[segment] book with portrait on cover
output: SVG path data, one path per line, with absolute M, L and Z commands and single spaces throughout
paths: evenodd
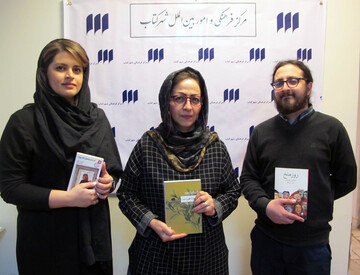
M 196 195 L 201 189 L 201 179 L 193 179 L 191 180 L 184 180 L 164 181 L 165 210 L 165 216 L 166 224 L 174 230 L 177 234 L 181 233 L 194 234 L 202 233 L 202 214 L 199 214 L 192 211 L 194 207 L 194 199 Z
M 99 176 L 102 168 L 103 158 L 78 152 L 77 152 L 68 186 L 67 191 L 71 190 L 75 186 L 81 183 L 88 182 L 97 182 Z
M 285 205 L 285 209 L 290 212 L 302 217 L 302 218 L 307 219 L 308 199 L 308 185 L 309 169 L 285 168 L 275 167 L 275 184 L 274 199 L 278 198 L 295 199 L 297 203 L 293 204 Z

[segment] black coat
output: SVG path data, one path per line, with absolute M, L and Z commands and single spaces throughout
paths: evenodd
M 76 208 L 69 208 L 49 209 L 49 196 L 51 189 L 66 190 L 70 176 L 72 167 L 57 158 L 47 144 L 40 132 L 34 117 L 34 110 L 32 106 L 23 109 L 12 115 L 3 133 L 0 145 L 0 189 L 2 198 L 9 203 L 16 204 L 18 211 L 17 236 L 17 255 L 19 274 L 53 275 L 58 274 L 76 275 L 80 274 L 81 253 L 79 243 L 84 237 L 91 242 L 92 249 L 97 250 L 97 241 L 102 240 L 102 247 L 108 247 L 103 252 L 111 262 L 111 242 L 109 208 L 107 200 L 100 200 L 99 204 L 84 209 Z M 96 155 L 105 158 L 107 170 L 117 180 L 122 172 L 120 159 L 110 126 L 108 124 L 108 130 Z M 89 225 L 96 224 L 99 233 L 96 239 L 80 224 L 85 220 Z M 109 124 L 105 116 L 104 123 Z

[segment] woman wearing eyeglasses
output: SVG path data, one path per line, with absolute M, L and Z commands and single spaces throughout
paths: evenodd
M 173 72 L 165 79 L 159 93 L 159 100 L 162 122 L 156 129 L 146 132 L 135 146 L 131 154 L 123 175 L 121 185 L 117 193 L 121 210 L 138 230 L 129 251 L 129 274 L 228 274 L 228 251 L 225 241 L 222 222 L 236 207 L 240 192 L 239 183 L 232 166 L 226 147 L 215 132 L 210 132 L 206 127 L 209 103 L 206 86 L 203 78 L 199 72 L 188 67 L 181 70 Z M 195 195 L 193 212 L 203 214 L 202 233 L 188 235 L 182 232 L 176 232 L 165 223 L 165 211 L 163 182 L 171 180 L 188 180 L 200 178 L 202 190 Z

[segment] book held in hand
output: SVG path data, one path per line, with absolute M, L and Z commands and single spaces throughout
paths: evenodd
M 196 195 L 201 189 L 201 179 L 193 179 L 191 180 L 186 180 L 164 181 L 165 210 L 165 214 L 166 224 L 170 227 L 177 233 L 182 233 L 193 234 L 202 233 L 202 214 L 199 214 L 192 211 L 194 207 L 194 199 Z
M 77 152 L 68 186 L 67 191 L 71 190 L 75 186 L 81 183 L 88 182 L 97 182 L 99 176 L 102 168 L 103 158 L 78 152 Z
M 308 200 L 308 185 L 309 169 L 285 168 L 275 167 L 275 185 L 274 198 L 280 198 L 295 199 L 297 203 L 293 204 L 285 205 L 285 209 L 290 212 L 300 216 L 305 219 L 307 218 Z

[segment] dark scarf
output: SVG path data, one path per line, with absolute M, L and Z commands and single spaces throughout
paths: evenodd
M 70 172 L 75 158 L 76 152 L 81 152 L 93 155 L 97 155 L 101 150 L 103 155 L 114 154 L 110 148 L 100 148 L 104 138 L 108 131 L 109 124 L 103 111 L 97 108 L 96 104 L 90 102 L 90 93 L 87 81 L 87 77 L 84 77 L 84 81 L 81 89 L 77 96 L 78 106 L 73 105 L 50 89 L 46 91 L 40 89 L 38 84 L 37 89 L 34 95 L 35 107 L 35 119 L 42 135 L 50 148 L 58 159 L 62 161 L 66 170 Z M 79 230 L 80 248 L 79 255 L 82 261 L 88 265 L 93 265 L 97 261 L 112 261 L 110 230 L 110 226 L 107 218 L 108 205 L 106 200 L 100 200 L 99 204 L 85 208 L 77 208 L 79 220 Z
M 107 120 L 103 112 L 99 110 L 95 104 L 90 102 L 90 93 L 87 84 L 83 84 L 82 88 L 78 95 L 78 105 L 76 106 L 69 103 L 68 101 L 51 91 L 42 91 L 37 90 L 34 95 L 35 105 L 35 113 L 36 121 L 45 140 L 56 156 L 61 160 L 63 160 L 67 167 L 72 166 L 76 152 L 81 152 L 95 155 L 98 151 L 107 129 Z
M 195 169 L 201 162 L 205 154 L 207 147 L 218 138 L 217 134 L 208 130 L 199 120 L 193 131 L 185 133 L 180 132 L 175 129 L 167 136 L 168 131 L 164 125 L 165 124 L 160 124 L 160 126 L 154 130 L 146 132 L 155 141 L 163 156 L 174 169 L 180 172 L 187 172 Z
M 187 172 L 195 169 L 201 162 L 205 154 L 207 147 L 218 138 L 217 134 L 211 132 L 207 129 L 206 124 L 208 113 L 208 96 L 205 82 L 200 72 L 190 67 L 186 67 L 186 68 L 173 72 L 166 78 L 161 87 L 159 94 L 159 102 L 162 120 L 162 123 L 155 130 L 146 132 L 156 143 L 162 154 L 171 166 L 178 171 L 183 172 Z M 196 74 L 199 79 L 199 84 L 203 101 L 201 111 L 192 131 L 185 133 L 183 133 L 174 128 L 173 124 L 169 115 L 169 110 L 170 98 L 173 87 L 173 81 L 176 75 L 184 71 L 189 71 Z

